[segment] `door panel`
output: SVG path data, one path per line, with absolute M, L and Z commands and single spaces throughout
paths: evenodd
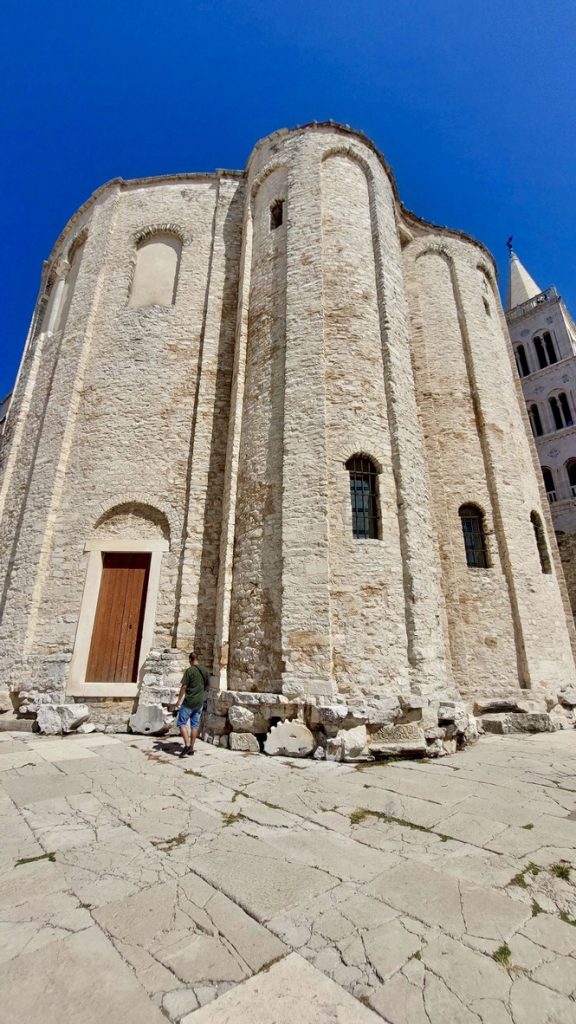
M 103 555 L 103 569 L 86 676 L 86 682 L 136 682 L 148 583 L 150 560 L 150 553 L 109 553 Z

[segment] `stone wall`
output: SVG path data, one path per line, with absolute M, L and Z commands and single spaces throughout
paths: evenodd
M 459 702 L 491 697 L 544 713 L 575 680 L 572 622 L 567 620 L 564 585 L 532 444 L 528 438 L 490 258 L 477 242 L 418 220 L 402 208 L 390 170 L 368 139 L 328 123 L 274 134 L 257 145 L 245 171 L 106 185 L 74 218 L 58 242 L 49 265 L 0 450 L 0 674 L 28 708 L 70 694 L 109 700 L 115 692 L 74 689 L 98 560 L 108 541 L 156 551 L 155 616 L 142 658 L 138 690 L 142 707 L 172 702 L 191 647 L 213 668 L 215 692 L 251 696 L 252 736 L 272 731 L 275 717 L 296 717 L 321 740 L 337 740 L 321 707 L 346 706 L 344 729 L 366 728 L 369 746 L 412 740 L 429 752 L 471 734 Z M 347 459 L 362 454 L 378 469 L 379 537 L 370 541 L 353 538 Z M 143 305 L 151 279 L 133 280 L 138 256 L 155 239 L 171 239 L 171 274 L 177 252 L 177 281 Z M 458 508 L 470 501 L 483 510 L 490 564 L 484 570 L 467 567 Z M 530 513 L 541 517 L 554 571 L 542 573 Z M 236 731 L 232 719 L 214 704 L 214 736 Z M 271 208 L 284 202 L 282 224 L 271 224 Z M 136 697 L 137 686 L 117 698 Z

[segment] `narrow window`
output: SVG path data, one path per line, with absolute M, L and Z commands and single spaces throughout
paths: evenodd
M 552 503 L 556 502 L 557 498 L 553 476 L 551 470 L 547 467 L 542 467 L 542 473 L 546 491 L 549 502 Z
M 352 513 L 352 530 L 354 539 L 377 539 L 379 535 L 379 524 L 377 494 L 377 470 L 373 462 L 365 456 L 353 456 L 346 462 L 346 468 L 349 472 Z
M 488 564 L 485 538 L 484 517 L 482 511 L 476 506 L 469 503 L 460 507 L 459 512 L 463 534 L 466 559 L 468 567 L 477 568 L 487 568 Z
M 523 345 L 518 345 L 516 349 L 516 359 L 520 376 L 523 377 L 529 375 L 529 369 L 525 350 Z
M 543 339 L 549 363 L 553 364 L 557 362 L 557 356 L 555 350 L 553 341 L 549 332 L 545 332 L 543 335 Z
M 540 369 L 541 368 L 546 368 L 548 364 L 546 354 L 543 347 L 542 340 L 539 336 L 534 338 L 534 345 Z
M 536 543 L 540 560 L 541 570 L 543 574 L 550 574 L 552 571 L 543 525 L 540 516 L 536 511 L 532 511 L 530 517 L 534 531 Z
M 535 403 L 528 407 L 528 412 L 533 434 L 536 437 L 542 436 L 543 430 L 541 419 L 538 407 Z
M 279 228 L 283 222 L 284 200 L 277 200 L 270 206 L 270 229 L 273 230 Z
M 573 420 L 567 396 L 563 391 L 558 396 L 562 416 L 565 426 L 573 426 Z
M 181 243 L 179 239 L 169 234 L 158 233 L 144 239 L 137 247 L 136 263 L 129 301 L 129 306 L 138 307 L 154 305 L 169 306 L 175 303 L 178 273 L 181 253 Z
M 576 459 L 571 459 L 566 465 L 568 479 L 572 496 L 576 498 Z
M 560 430 L 564 428 L 564 423 L 556 397 L 549 398 L 549 403 L 552 413 L 555 425 L 555 429 Z

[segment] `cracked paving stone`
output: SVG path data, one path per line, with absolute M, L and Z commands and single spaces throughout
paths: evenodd
M 236 1024 L 240 1021 L 248 1021 L 252 1024 L 293 1024 L 294 1020 L 304 1021 L 308 1024 L 365 1024 L 381 1024 L 381 1018 L 304 960 L 297 953 L 292 953 L 271 967 L 269 971 L 258 974 L 201 1009 L 193 1012 L 182 1019 L 182 1024 Z
M 3 1024 L 14 1024 L 41 1019 L 43 1024 L 76 1024 L 80 1016 L 84 1024 L 161 1024 L 165 1024 L 165 1017 L 149 1000 L 130 969 L 99 929 L 94 927 L 52 943 L 37 952 L 22 955 L 6 965 L 0 978 L 0 1002 Z M 97 978 L 97 999 L 94 986 Z

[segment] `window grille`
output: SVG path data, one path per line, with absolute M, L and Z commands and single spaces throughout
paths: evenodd
M 467 504 L 460 507 L 459 514 L 461 521 L 467 566 L 473 568 L 488 568 L 487 552 L 485 539 L 484 518 L 483 514 L 477 506 L 471 504 Z
M 365 456 L 352 456 L 345 465 L 349 473 L 352 514 L 352 530 L 354 539 L 379 539 L 379 523 L 377 493 L 377 471 L 373 462 Z

